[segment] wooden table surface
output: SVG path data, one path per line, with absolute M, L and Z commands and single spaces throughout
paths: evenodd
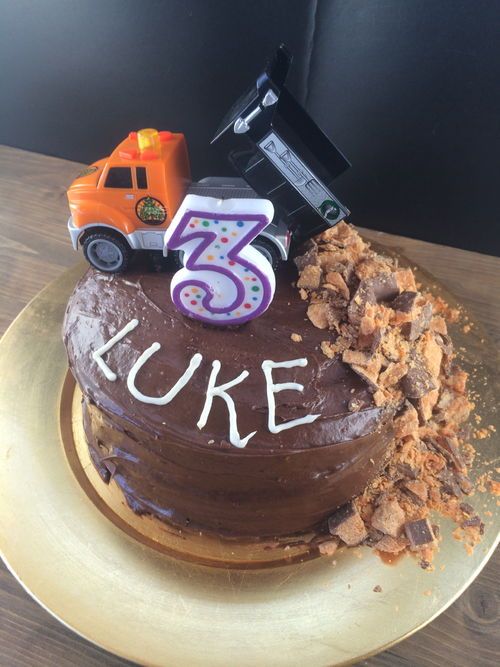
M 0 334 L 4 331 L 12 320 L 38 291 L 82 257 L 72 250 L 66 227 L 68 212 L 65 190 L 83 165 L 7 147 L 0 147 Z M 362 663 L 368 667 L 385 666 L 493 667 L 499 664 L 500 634 L 498 599 L 498 582 L 500 578 L 500 556 L 498 550 L 478 578 L 449 609 L 428 626 L 393 648 Z M 1 564 L 0 569 L 0 667 L 117 667 L 131 664 L 94 646 L 63 626 L 32 600 Z M 493 340 L 500 344 L 500 259 L 475 253 L 383 233 L 367 232 L 367 236 L 400 251 L 433 274 L 456 295 L 483 324 Z

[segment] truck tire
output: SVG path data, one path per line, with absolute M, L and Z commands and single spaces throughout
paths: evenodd
M 169 250 L 168 252 L 167 259 L 169 260 L 173 270 L 181 270 L 184 266 L 184 260 L 183 262 L 184 254 L 184 250 Z
M 257 250 L 268 260 L 274 272 L 277 270 L 281 258 L 278 250 L 274 243 L 267 238 L 262 236 L 258 236 L 251 244 Z
M 98 231 L 94 232 L 89 232 L 84 238 L 82 242 L 83 252 L 86 259 L 92 266 L 98 270 L 109 273 L 117 273 L 125 271 L 131 259 L 132 251 L 126 240 L 115 234 L 103 231 Z

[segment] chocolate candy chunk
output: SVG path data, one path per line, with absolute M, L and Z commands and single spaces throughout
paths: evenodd
M 348 546 L 356 546 L 366 539 L 368 535 L 365 525 L 354 503 L 350 502 L 342 506 L 329 518 L 328 522 L 329 532 L 333 535 L 338 537 Z
M 412 342 L 418 339 L 423 332 L 428 329 L 432 318 L 432 304 L 426 303 L 422 308 L 420 312 L 412 322 L 404 323 L 401 328 L 402 333 Z
M 401 387 L 406 397 L 414 399 L 419 399 L 430 391 L 437 388 L 434 379 L 425 366 L 421 359 L 418 356 L 410 365 L 408 372 L 401 380 Z
M 396 554 L 405 549 L 408 544 L 408 542 L 404 536 L 400 536 L 399 538 L 394 538 L 386 534 L 376 545 L 376 549 L 383 552 L 388 553 Z
M 447 437 L 443 437 L 438 439 L 431 438 L 425 439 L 426 445 L 431 449 L 441 454 L 447 461 L 450 464 L 459 472 L 465 469 L 465 464 L 456 444 L 457 440 Z
M 405 291 L 398 296 L 389 304 L 392 309 L 398 311 L 408 313 L 412 311 L 416 299 L 419 293 L 412 291 Z
M 461 524 L 462 529 L 463 528 L 470 527 L 481 527 L 482 523 L 480 517 L 476 515 L 463 521 Z
M 391 301 L 397 297 L 399 293 L 399 289 L 397 283 L 395 275 L 392 273 L 383 273 L 370 278 L 367 282 L 377 302 L 387 301 Z
M 384 337 L 385 329 L 381 328 L 377 328 L 373 334 L 372 339 L 370 346 L 370 351 L 373 355 L 377 351 Z
M 437 343 L 441 347 L 443 354 L 449 357 L 453 354 L 453 344 L 451 338 L 446 334 L 437 334 L 435 338 Z
M 300 249 L 302 250 L 306 249 L 306 252 L 294 258 L 294 262 L 299 272 L 302 272 L 307 266 L 312 265 L 318 265 L 318 252 L 317 245 L 314 241 L 309 241 L 306 248 L 306 244 Z
M 375 304 L 376 302 L 375 296 L 371 287 L 367 281 L 361 281 L 355 293 L 348 306 L 348 317 L 350 322 L 358 324 L 368 304 Z
M 438 475 L 438 478 L 441 480 L 442 484 L 441 488 L 442 492 L 448 495 L 453 495 L 457 498 L 461 496 L 461 488 L 454 476 L 447 468 L 443 468 Z
M 396 467 L 401 474 L 410 479 L 414 480 L 418 478 L 419 473 L 419 469 L 413 467 L 406 463 L 396 463 Z
M 405 514 L 398 502 L 394 499 L 388 499 L 381 502 L 379 506 L 376 509 L 371 520 L 372 527 L 381 532 L 394 538 L 398 538 L 405 521 Z
M 360 377 L 368 383 L 370 387 L 376 391 L 378 388 L 378 377 L 381 365 L 381 361 L 379 357 L 362 351 L 349 350 L 344 350 L 342 357 L 344 363 L 349 364 L 353 371 L 357 373 Z
M 340 525 L 348 519 L 356 514 L 356 508 L 352 502 L 348 502 L 340 507 L 329 517 L 328 521 L 328 525 L 330 533 L 335 534 L 333 531 Z
M 431 526 L 427 519 L 419 519 L 421 520 L 412 521 L 405 524 L 405 533 L 410 543 L 410 549 L 417 549 L 422 546 L 430 544 L 434 541 L 434 537 Z
M 459 506 L 462 511 L 463 512 L 467 515 L 471 516 L 475 514 L 475 510 L 474 509 L 469 503 L 464 502 L 459 504 Z
M 426 484 L 421 480 L 408 480 L 401 485 L 403 489 L 415 504 L 421 506 L 425 505 L 428 497 L 428 488 Z
M 466 495 L 472 494 L 473 489 L 473 485 L 469 478 L 465 475 L 459 472 L 455 473 L 455 478 L 462 492 Z
M 297 288 L 315 289 L 319 288 L 322 274 L 320 266 L 311 265 L 307 265 L 300 273 L 297 283 Z
M 370 368 L 352 364 L 351 367 L 354 372 L 361 377 L 375 392 L 378 388 L 377 379 L 379 374 L 371 372 Z

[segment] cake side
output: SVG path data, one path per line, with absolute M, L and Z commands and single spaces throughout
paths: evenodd
M 84 400 L 84 427 L 92 460 L 105 481 L 114 480 L 122 490 L 129 506 L 139 514 L 146 513 L 181 527 L 189 526 L 227 536 L 270 537 L 301 532 L 315 527 L 337 507 L 362 491 L 385 463 L 387 450 L 392 440 L 391 420 L 379 421 L 374 432 L 355 439 L 315 448 L 268 453 L 258 448 L 252 450 L 194 448 L 175 440 L 155 439 L 122 418 L 108 414 L 89 402 Z
M 391 436 L 391 408 L 375 406 L 367 383 L 339 359 L 328 359 L 321 351 L 322 332 L 312 328 L 306 317 L 306 305 L 292 284 L 295 273 L 288 266 L 277 276 L 279 287 L 271 310 L 240 328 L 215 329 L 183 317 L 172 305 L 168 296 L 169 274 L 130 272 L 123 276 L 106 276 L 91 270 L 82 278 L 69 302 L 64 325 L 64 336 L 72 371 L 84 395 L 85 429 L 93 461 L 106 481 L 114 477 L 132 508 L 180 525 L 191 523 L 221 534 L 256 536 L 282 535 L 310 529 L 340 505 L 361 492 L 385 463 Z M 196 427 L 204 404 L 211 365 L 216 357 L 221 363 L 221 382 L 231 380 L 244 370 L 250 372 L 245 381 L 231 389 L 241 435 L 257 431 L 244 448 L 235 448 L 228 439 L 228 410 L 223 400 L 215 399 L 205 428 Z M 316 421 L 273 433 L 268 428 L 269 411 L 262 362 L 270 358 L 277 362 L 305 358 L 308 365 L 274 370 L 274 382 L 301 382 L 304 391 L 283 391 L 277 396 L 275 416 L 277 425 L 312 414 L 318 415 Z M 136 385 L 143 395 L 161 397 L 183 373 L 193 354 L 201 354 L 204 360 L 186 385 L 168 405 L 145 404 L 131 394 L 127 385 L 128 373 L 141 354 L 157 340 L 161 347 L 136 376 Z M 110 383 L 91 354 L 135 317 L 140 322 L 104 358 L 119 377 Z

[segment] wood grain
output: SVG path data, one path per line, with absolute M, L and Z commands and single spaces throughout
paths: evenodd
M 81 164 L 0 146 L 0 334 L 47 282 L 54 279 L 80 258 L 72 249 L 66 227 L 68 212 L 65 189 L 81 169 Z M 450 608 L 431 624 L 395 647 L 361 663 L 368 667 L 449 667 L 497 667 L 500 648 L 500 613 L 497 594 L 500 575 L 500 557 L 498 551 L 478 578 Z M 0 565 L 0 667 L 123 667 L 131 664 L 92 645 L 66 628 L 35 603 L 4 567 Z M 493 257 L 387 234 L 364 230 L 369 238 L 399 251 L 434 275 L 454 293 L 484 326 L 493 340 L 500 343 L 500 259 Z

